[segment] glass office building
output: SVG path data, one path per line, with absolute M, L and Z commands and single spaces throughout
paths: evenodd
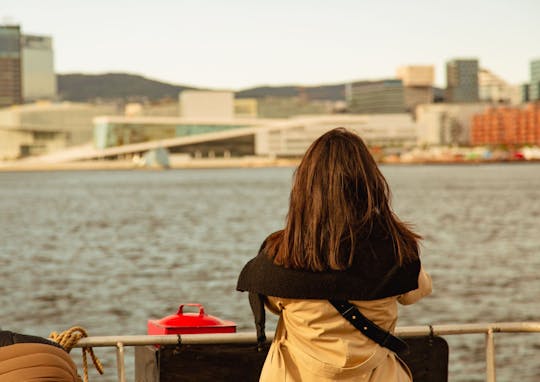
M 456 59 L 447 63 L 446 68 L 447 80 L 446 97 L 448 102 L 458 103 L 479 102 L 479 84 L 478 77 L 479 65 L 477 59 Z

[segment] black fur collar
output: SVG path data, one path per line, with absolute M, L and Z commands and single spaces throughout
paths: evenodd
M 355 261 L 349 269 L 342 271 L 334 271 L 316 272 L 290 269 L 275 265 L 267 254 L 264 242 L 257 256 L 248 262 L 240 273 L 237 285 L 237 291 L 247 291 L 268 296 L 301 299 L 373 300 L 402 294 L 418 288 L 418 276 L 420 269 L 420 259 L 398 267 L 396 260 L 393 241 L 390 237 L 382 235 L 372 235 L 366 240 L 362 240 L 355 250 Z

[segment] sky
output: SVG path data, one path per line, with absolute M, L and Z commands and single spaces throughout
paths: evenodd
M 235 0 L 0 0 L 0 24 L 20 24 L 23 33 L 53 36 L 56 73 L 88 73 L 125 72 L 180 85 L 236 90 L 263 85 L 315 85 L 394 77 L 397 66 L 419 64 L 435 65 L 436 85 L 445 87 L 445 63 L 452 58 L 478 58 L 481 67 L 488 69 L 512 84 L 528 82 L 530 60 L 540 57 L 540 0 Z

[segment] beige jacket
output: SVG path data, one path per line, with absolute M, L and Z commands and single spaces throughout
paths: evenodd
M 267 308 L 280 316 L 275 336 L 267 357 L 259 381 L 269 382 L 290 381 L 372 381 L 391 382 L 412 381 L 412 377 L 408 368 L 394 353 L 367 338 L 342 317 L 327 300 L 304 300 L 268 297 Z M 370 301 L 352 301 L 365 316 L 386 330 L 393 331 L 397 321 L 397 303 L 411 304 L 431 293 L 432 283 L 429 275 L 421 270 L 419 276 L 419 288 L 403 295 Z

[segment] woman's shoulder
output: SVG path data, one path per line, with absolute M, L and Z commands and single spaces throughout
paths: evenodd
M 261 252 L 268 252 L 271 248 L 275 248 L 280 241 L 282 240 L 283 236 L 283 230 L 278 230 L 268 235 L 263 241 L 259 249 L 259 254 L 261 254 Z

